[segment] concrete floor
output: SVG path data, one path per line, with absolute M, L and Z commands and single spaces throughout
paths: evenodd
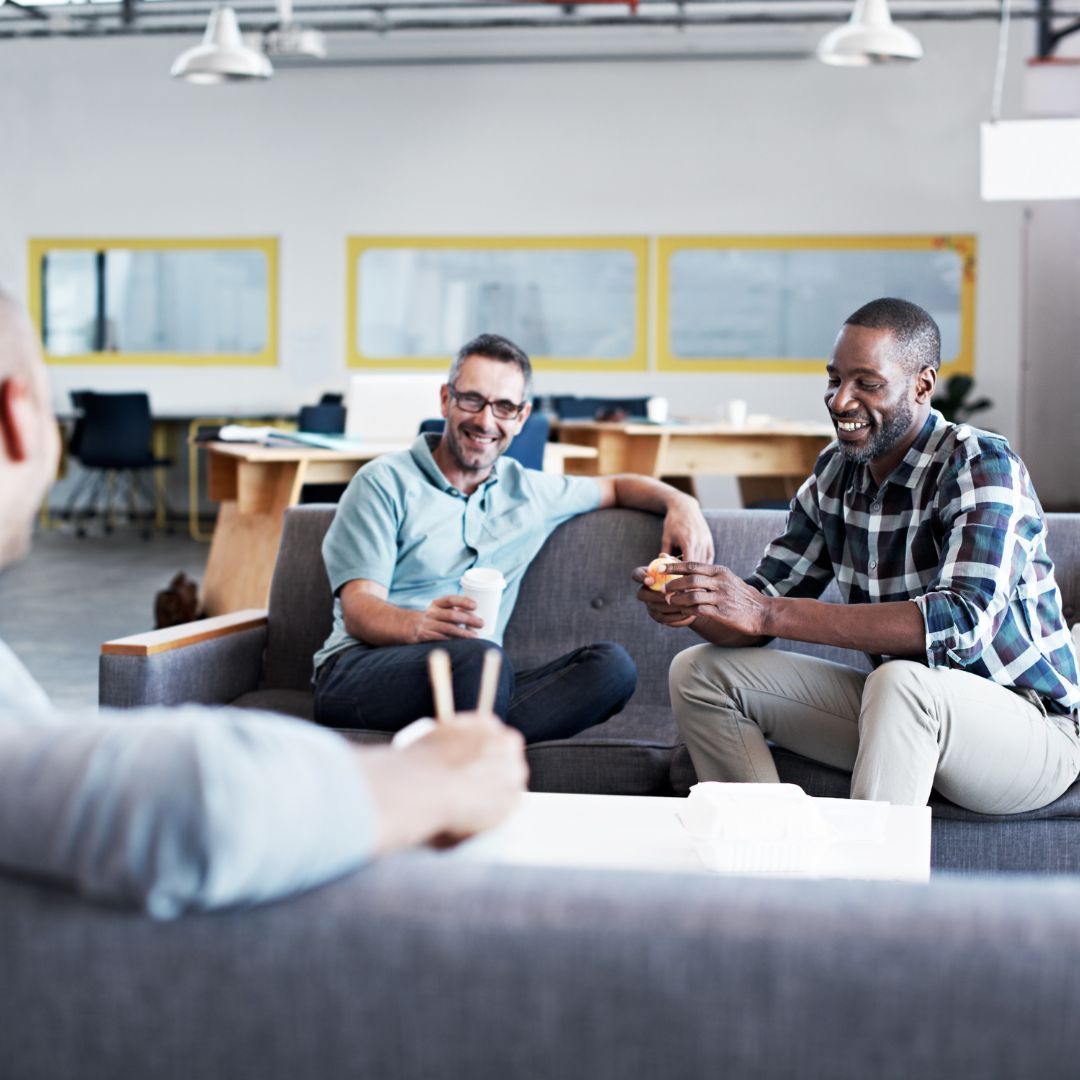
M 174 534 L 157 533 L 148 541 L 141 540 L 135 528 L 121 528 L 110 537 L 94 532 L 82 541 L 60 527 L 37 532 L 30 557 L 0 575 L 0 637 L 10 646 L 58 705 L 69 707 L 97 705 L 98 649 L 104 640 L 152 629 L 154 596 L 181 569 L 200 582 L 210 545 L 192 541 L 182 526 L 176 526 Z

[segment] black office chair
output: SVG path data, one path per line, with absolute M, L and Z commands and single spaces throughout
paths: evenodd
M 143 537 L 148 539 L 158 500 L 145 478 L 147 470 L 172 465 L 172 460 L 155 458 L 151 450 L 152 420 L 148 396 L 144 393 L 105 394 L 82 391 L 72 394 L 73 403 L 83 411 L 76 421 L 69 447 L 70 454 L 79 460 L 88 475 L 75 487 L 61 517 L 75 523 L 77 536 L 86 536 L 86 522 L 100 516 L 106 534 L 114 531 L 114 502 L 125 496 L 129 521 L 141 521 Z M 88 493 L 80 504 L 80 498 L 88 488 Z
M 544 452 L 549 433 L 549 417 L 536 411 L 529 415 L 520 433 L 516 436 L 507 450 L 505 456 L 516 460 L 525 467 L 539 470 L 543 470 Z M 434 432 L 441 433 L 446 425 L 443 418 L 434 418 L 423 421 L 420 426 L 420 433 Z

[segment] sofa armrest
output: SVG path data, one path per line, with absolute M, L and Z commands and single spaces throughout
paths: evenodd
M 101 645 L 101 655 L 138 656 L 148 656 L 189 646 L 204 641 L 268 624 L 268 612 L 264 609 L 248 609 L 241 611 L 108 641 Z
M 99 701 L 102 706 L 124 708 L 194 702 L 211 705 L 224 705 L 259 687 L 267 638 L 267 612 L 258 608 L 105 642 L 99 660 Z

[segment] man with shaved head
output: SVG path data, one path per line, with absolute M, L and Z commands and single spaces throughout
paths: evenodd
M 673 708 L 700 780 L 777 782 L 778 776 L 768 742 L 851 773 L 851 797 L 925 805 L 933 788 L 965 809 L 1002 815 L 1037 809 L 1060 797 L 1080 773 L 1078 663 L 1047 550 L 1045 517 L 1022 462 L 1001 436 L 948 422 L 931 405 L 940 359 L 940 333 L 930 314 L 911 302 L 885 297 L 863 306 L 845 321 L 828 362 L 825 402 L 837 434 L 793 500 L 784 533 L 767 548 L 755 572 L 744 581 L 726 567 L 681 563 L 667 569 L 684 575 L 658 591 L 638 591 L 654 619 L 668 625 L 690 625 L 707 641 L 677 655 L 670 674 Z M 870 654 L 872 673 L 792 652 L 759 648 L 774 638 L 851 648 Z M 818 598 L 834 580 L 844 603 L 822 603 Z M 636 580 L 652 582 L 642 567 Z
M 522 737 L 489 715 L 463 714 L 405 749 L 351 747 L 341 736 L 309 724 L 268 714 L 191 707 L 124 712 L 61 714 L 0 640 L 0 868 L 50 879 L 96 900 L 140 907 L 157 917 L 278 898 L 346 873 L 376 854 L 415 843 L 461 838 L 498 822 L 510 811 L 526 779 Z M 20 306 L 0 292 L 0 570 L 28 552 L 33 519 L 56 468 L 59 443 L 36 333 Z

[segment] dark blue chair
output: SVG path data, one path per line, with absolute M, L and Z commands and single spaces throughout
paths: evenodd
M 345 431 L 346 413 L 345 407 L 340 403 L 322 403 L 316 405 L 304 406 L 300 409 L 298 420 L 298 428 L 300 432 L 323 434 L 341 434 Z
M 126 498 L 129 521 L 141 521 L 143 538 L 148 538 L 157 503 L 156 496 L 145 480 L 147 470 L 169 466 L 172 460 L 155 458 L 151 450 L 152 420 L 148 395 L 144 393 L 101 393 L 80 391 L 72 394 L 73 402 L 83 411 L 76 423 L 69 449 L 91 479 L 78 484 L 69 499 L 62 517 L 75 523 L 77 536 L 86 536 L 86 521 L 96 517 L 102 518 L 105 533 L 113 532 L 114 503 Z M 88 493 L 80 508 L 79 498 L 88 487 Z
M 516 460 L 525 467 L 539 470 L 543 469 L 544 452 L 549 433 L 549 420 L 547 415 L 534 411 L 527 419 L 520 432 L 513 440 L 505 455 Z M 420 433 L 441 433 L 446 422 L 441 418 L 434 418 L 423 421 L 420 426 Z

